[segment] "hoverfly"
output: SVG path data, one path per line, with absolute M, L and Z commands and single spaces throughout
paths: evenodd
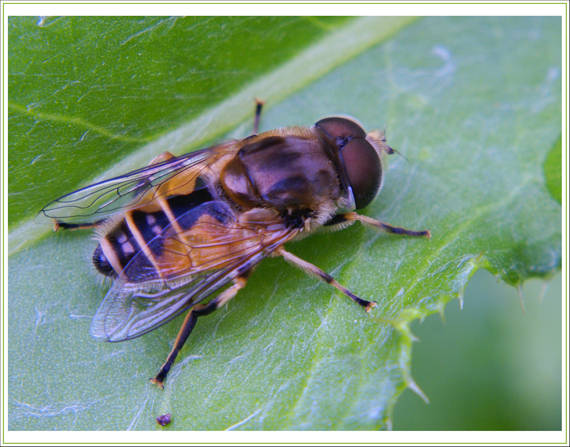
M 254 133 L 245 139 L 226 142 L 180 156 L 164 153 L 153 160 L 149 166 L 85 187 L 56 199 L 41 211 L 55 220 L 55 229 L 96 228 L 98 243 L 93 255 L 93 263 L 99 272 L 112 279 L 113 283 L 93 318 L 90 332 L 94 337 L 112 342 L 129 340 L 150 332 L 182 313 L 187 313 L 169 355 L 152 381 L 161 387 L 177 355 L 200 317 L 210 314 L 233 298 L 246 284 L 248 276 L 261 260 L 269 256 L 280 256 L 293 265 L 333 286 L 368 311 L 377 304 L 357 296 L 319 268 L 287 251 L 283 244 L 303 237 L 323 227 L 338 230 L 358 221 L 389 233 L 429 237 L 429 231 L 411 231 L 355 213 L 372 201 L 382 186 L 382 155 L 394 153 L 381 132 L 366 133 L 358 122 L 348 117 L 331 117 L 319 120 L 313 127 L 285 127 L 257 134 L 262 102 L 257 102 Z

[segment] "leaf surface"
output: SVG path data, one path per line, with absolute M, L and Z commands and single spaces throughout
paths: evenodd
M 289 250 L 326 270 L 360 296 L 377 300 L 378 306 L 369 315 L 335 291 L 274 258 L 263 262 L 236 299 L 208 318 L 201 319 L 170 374 L 164 392 L 147 383 L 166 356 L 181 319 L 128 343 L 108 344 L 89 339 L 89 323 L 106 289 L 97 279 L 89 262 L 95 242 L 84 232 L 59 233 L 39 241 L 40 230 L 28 246 L 14 251 L 9 261 L 9 301 L 10 429 L 154 429 L 159 414 L 172 413 L 171 429 L 389 429 L 393 406 L 405 387 L 416 387 L 410 375 L 412 337 L 409 322 L 443 310 L 448 301 L 461 296 L 467 281 L 478 268 L 486 268 L 513 286 L 530 277 L 546 277 L 561 267 L 560 204 L 546 187 L 544 161 L 561 133 L 560 48 L 560 19 L 551 18 L 433 18 L 411 21 L 359 19 L 329 23 L 326 36 L 278 57 L 273 71 L 260 74 L 246 89 L 272 82 L 288 94 L 270 93 L 281 102 L 269 103 L 261 122 L 264 129 L 296 124 L 308 125 L 330 114 L 354 115 L 368 128 L 385 128 L 389 143 L 406 157 L 391 156 L 382 193 L 363 213 L 395 225 L 432 230 L 431 241 L 388 236 L 356 225 L 338 233 L 319 234 L 290 246 Z M 12 245 L 18 245 L 29 209 L 79 184 L 91 162 L 99 173 L 120 153 L 146 154 L 145 142 L 165 132 L 172 136 L 187 125 L 178 104 L 169 113 L 162 97 L 176 91 L 177 76 L 158 75 L 167 93 L 152 92 L 148 105 L 137 107 L 147 82 L 141 70 L 133 68 L 140 81 L 124 88 L 107 79 L 96 55 L 93 64 L 101 71 L 100 91 L 125 100 L 121 114 L 95 100 L 89 121 L 111 133 L 88 132 L 118 152 L 106 156 L 92 146 L 57 156 L 32 187 L 18 181 L 10 184 L 10 204 L 15 211 Z M 17 137 L 45 126 L 44 146 L 55 151 L 66 137 L 65 127 L 82 127 L 82 122 L 55 123 L 46 115 L 31 115 L 14 106 L 10 110 L 11 158 L 26 146 Z M 288 68 L 308 54 L 328 56 L 337 49 L 341 56 L 298 84 Z M 164 31 L 159 48 L 147 47 L 140 57 L 150 63 L 158 56 L 184 59 L 168 30 L 168 22 L 155 25 Z M 191 122 L 226 115 L 211 107 L 240 83 L 213 89 L 214 101 L 196 110 Z M 330 43 L 354 28 L 375 36 L 357 44 L 343 38 L 342 52 Z M 246 136 L 251 130 L 251 119 L 236 127 L 250 112 L 236 111 L 230 136 Z M 20 87 L 15 64 L 9 80 L 23 90 L 17 104 L 30 104 L 35 84 Z M 181 153 L 189 143 L 184 137 L 161 149 Z M 30 162 L 10 160 L 11 175 L 28 170 Z M 66 116 L 87 120 L 74 106 L 63 101 Z M 217 80 L 225 77 L 219 61 L 212 65 Z M 32 196 L 28 205 L 16 204 L 19 193 Z M 76 131 L 73 147 L 81 144 L 81 129 Z M 221 125 L 209 137 L 229 131 Z M 12 23 L 11 37 L 22 24 Z M 147 113 L 154 118 L 129 119 Z M 71 30 L 82 28 L 70 19 Z M 35 157 L 52 157 L 39 150 Z M 281 32 L 275 25 L 266 33 Z

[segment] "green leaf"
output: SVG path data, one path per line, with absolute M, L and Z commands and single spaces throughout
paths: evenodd
M 542 168 L 546 156 L 561 132 L 560 21 L 555 18 L 428 18 L 420 20 L 362 18 L 331 23 L 301 51 L 285 50 L 259 43 L 259 57 L 277 58 L 271 71 L 258 72 L 249 85 L 226 83 L 227 73 L 240 70 L 241 57 L 236 66 L 213 60 L 210 66 L 219 83 L 201 93 L 215 95 L 213 101 L 186 116 L 182 105 L 169 101 L 180 78 L 163 69 L 146 72 L 156 59 L 183 60 L 193 51 L 181 44 L 176 22 L 138 28 L 121 23 L 105 23 L 111 29 L 82 48 L 86 65 L 74 69 L 96 72 L 85 91 L 108 98 L 90 101 L 89 115 L 78 111 L 74 101 L 54 100 L 53 108 L 30 115 L 13 106 L 10 111 L 10 155 L 26 150 L 15 136 L 42 130 L 46 160 L 44 182 L 10 184 L 10 204 L 18 214 L 10 236 L 9 300 L 9 429 L 154 429 L 159 414 L 172 413 L 171 429 L 365 429 L 390 428 L 393 405 L 406 386 L 419 391 L 410 374 L 412 337 L 409 322 L 443 310 L 448 301 L 461 296 L 466 283 L 476 270 L 484 267 L 513 286 L 530 277 L 547 277 L 561 267 L 560 204 L 549 195 Z M 377 300 L 379 305 L 368 315 L 340 294 L 276 259 L 264 260 L 239 296 L 214 315 L 200 320 L 161 392 L 148 382 L 166 356 L 181 319 L 129 343 L 99 343 L 88 336 L 90 320 L 107 287 L 99 283 L 89 261 L 95 244 L 87 233 L 60 233 L 38 240 L 50 223 L 17 223 L 33 213 L 24 207 L 41 204 L 106 168 L 119 152 L 135 154 L 105 172 L 135 168 L 151 158 L 150 150 L 180 153 L 202 138 L 188 136 L 195 123 L 210 123 L 206 140 L 232 129 L 230 136 L 246 136 L 251 130 L 251 97 L 267 99 L 262 128 L 310 124 L 329 114 L 355 115 L 367 128 L 386 128 L 389 143 L 405 156 L 391 156 L 382 194 L 362 213 L 398 225 L 432 231 L 432 240 L 399 238 L 356 226 L 337 233 L 319 234 L 288 247 L 293 253 L 323 268 L 360 296 Z M 48 77 L 39 63 L 10 62 L 10 94 L 21 90 L 21 97 L 9 99 L 28 110 L 38 78 L 69 79 L 69 70 L 57 77 L 57 62 Z M 111 37 L 120 43 L 121 27 L 129 35 L 150 40 L 160 29 L 159 40 L 141 50 L 140 63 L 128 47 L 132 71 L 103 64 Z M 287 41 L 283 27 L 249 19 L 248 30 L 269 39 Z M 203 30 L 210 19 L 204 17 L 185 29 L 185 42 L 201 42 L 202 49 L 208 48 Z M 80 45 L 86 26 L 76 17 L 50 23 L 74 31 L 70 43 Z M 224 18 L 207 34 L 215 41 L 223 29 L 241 29 L 238 18 Z M 92 126 L 89 131 L 112 155 L 91 145 L 77 150 L 87 122 Z M 74 150 L 50 160 L 72 127 L 79 135 L 68 137 Z M 30 169 L 29 162 L 10 160 L 11 178 Z M 234 54 L 232 39 L 225 34 L 224 54 Z M 11 22 L 11 42 L 25 25 Z M 50 48 L 50 40 L 30 40 L 29 45 Z M 138 81 L 122 86 L 122 78 L 135 75 Z M 50 120 L 52 114 L 68 117 L 68 121 Z M 68 32 L 53 35 L 54 46 Z M 21 249 L 26 232 L 33 240 Z M 24 58 L 11 47 L 11 59 Z M 15 204 L 26 193 L 27 205 Z
M 561 137 L 559 137 L 555 144 L 548 153 L 543 166 L 546 183 L 547 188 L 553 199 L 560 203 L 562 198 L 562 162 Z
M 10 200 L 10 224 L 32 217 L 46 202 L 75 188 L 116 161 L 147 143 L 201 115 L 207 109 L 294 56 L 301 49 L 346 22 L 348 18 L 239 17 L 229 20 L 223 17 L 76 17 L 50 18 L 14 17 L 9 20 L 10 46 L 9 106 L 10 114 L 10 143 L 9 161 L 12 174 L 9 185 L 11 197 L 19 198 L 26 193 L 28 200 Z M 222 130 L 217 126 L 215 130 L 208 129 L 206 135 L 219 134 Z M 194 140 L 203 141 L 205 135 L 194 135 Z M 202 133 L 207 129 L 195 129 Z
M 413 323 L 412 329 L 421 342 L 414 345 L 412 372 L 415 379 L 429 397 L 429 406 L 408 390 L 399 398 L 393 414 L 394 430 L 493 430 L 510 431 L 549 430 L 561 432 L 563 420 L 562 365 L 562 325 L 557 323 L 563 314 L 562 279 L 559 274 L 548 280 L 529 280 L 518 290 L 496 280 L 485 271 L 478 271 L 466 287 L 463 308 L 453 303 L 446 307 L 444 320 L 435 314 L 421 323 Z M 526 311 L 521 310 L 522 302 Z

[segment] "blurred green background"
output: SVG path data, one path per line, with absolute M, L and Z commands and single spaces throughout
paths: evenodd
M 431 402 L 427 404 L 410 390 L 404 392 L 394 409 L 393 426 L 394 430 L 561 430 L 561 332 L 562 328 L 561 293 L 561 276 L 557 275 L 549 281 L 530 280 L 523 287 L 521 291 L 526 312 L 522 312 L 518 290 L 499 282 L 486 271 L 479 271 L 467 285 L 462 311 L 457 300 L 446 307 L 444 320 L 437 315 L 429 316 L 423 323 L 415 322 L 412 327 L 413 332 L 420 340 L 413 345 L 412 375 Z

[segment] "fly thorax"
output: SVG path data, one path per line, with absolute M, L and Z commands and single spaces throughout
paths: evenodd
M 320 203 L 331 200 L 336 202 L 340 194 L 338 175 L 333 164 L 317 140 L 304 137 L 290 136 L 268 136 L 254 141 L 240 149 L 238 156 L 227 165 L 221 177 L 222 184 L 227 193 L 239 203 L 251 203 L 280 210 L 291 209 L 315 209 Z

